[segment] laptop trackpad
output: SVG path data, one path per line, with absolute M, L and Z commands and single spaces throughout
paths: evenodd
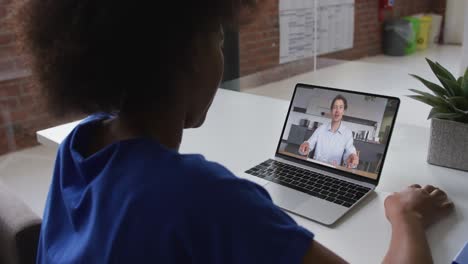
M 299 208 L 299 206 L 310 199 L 311 197 L 310 195 L 296 191 L 278 184 L 271 182 L 264 187 L 269 193 L 274 203 L 279 206 L 288 210 L 294 211 Z
M 304 193 L 271 182 L 264 187 L 270 194 L 274 203 L 278 206 L 286 210 L 312 220 L 328 225 L 332 224 L 349 209 L 321 199 L 319 199 Z

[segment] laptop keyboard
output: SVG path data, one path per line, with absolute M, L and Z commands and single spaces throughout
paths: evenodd
M 315 172 L 307 170 L 270 159 L 246 171 L 245 173 L 271 181 L 311 195 L 315 197 L 329 201 L 346 207 L 350 207 L 367 193 L 371 190 L 365 187 L 331 177 Z

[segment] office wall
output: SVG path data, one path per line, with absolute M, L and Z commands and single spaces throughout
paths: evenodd
M 26 147 L 34 144 L 34 137 L 28 135 L 30 130 L 37 124 L 42 117 L 36 103 L 38 99 L 35 92 L 30 88 L 30 81 L 27 77 L 28 74 L 23 72 L 24 68 L 21 56 L 14 48 L 14 33 L 7 27 L 6 20 L 9 10 L 9 1 L 0 1 L 0 155 L 4 153 Z
M 277 67 L 285 70 L 274 72 L 289 75 L 313 70 L 313 61 L 310 59 L 306 59 L 279 65 L 279 29 L 278 6 L 279 0 L 267 0 L 261 1 L 262 5 L 253 23 L 241 27 L 239 32 L 240 62 L 240 75 L 244 76 L 268 69 Z M 347 60 L 352 60 L 368 56 L 372 56 L 382 53 L 381 36 L 382 25 L 378 20 L 378 0 L 355 0 L 355 27 L 353 48 L 335 53 L 327 54 L 322 57 Z M 395 6 L 393 12 L 386 12 L 386 18 L 397 17 L 426 12 L 434 12 L 440 14 L 445 14 L 445 0 L 395 0 Z
M 468 66 L 468 16 L 465 16 L 464 19 L 464 34 L 463 38 L 462 55 L 461 63 L 460 68 L 460 76 L 463 75 Z M 465 14 L 468 14 L 468 4 L 465 4 L 464 11 Z
M 299 88 L 296 94 L 293 104 L 293 108 L 296 107 L 307 109 L 306 113 L 291 112 L 291 114 L 285 129 L 285 133 L 283 135 L 283 139 L 287 139 L 290 130 L 291 124 L 299 124 L 299 120 L 305 118 L 314 121 L 320 122 L 324 124 L 331 121 L 329 120 L 331 119 L 321 116 L 321 112 L 330 113 L 330 105 L 334 97 L 339 94 L 343 95 L 348 100 L 348 109 L 344 115 L 378 122 L 375 136 L 378 136 L 387 103 L 387 99 L 381 98 L 375 98 L 366 100 L 364 96 L 355 94 L 341 93 L 316 89 L 301 89 Z M 375 129 L 371 126 L 363 125 L 344 121 L 343 124 L 344 124 L 353 131 L 365 130 L 372 131 Z M 368 136 L 372 136 L 371 132 Z
M 451 44 L 461 44 L 463 40 L 463 30 L 459 30 L 463 27 L 464 22 L 464 18 L 466 14 L 465 11 L 466 0 L 447 0 L 444 28 L 444 43 Z
M 12 31 L 7 25 L 7 16 L 11 13 L 10 4 L 11 0 L 0 0 L 0 155 L 13 151 L 32 146 L 37 144 L 35 133 L 38 130 L 58 124 L 64 121 L 53 118 L 48 112 L 45 106 L 46 99 L 41 96 L 39 90 L 34 86 L 27 68 L 24 59 L 14 46 L 15 37 Z

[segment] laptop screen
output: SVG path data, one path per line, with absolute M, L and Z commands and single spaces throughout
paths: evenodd
M 383 163 L 399 105 L 399 99 L 391 97 L 340 90 L 302 84 L 297 84 L 278 148 L 277 153 L 300 160 L 317 164 L 325 167 L 347 172 L 357 176 L 363 177 L 373 180 L 378 180 Z

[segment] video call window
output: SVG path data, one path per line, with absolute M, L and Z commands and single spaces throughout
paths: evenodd
M 281 154 L 290 156 L 342 170 L 373 179 L 377 179 L 381 167 L 391 128 L 398 104 L 397 100 L 317 88 L 304 88 L 298 87 L 296 92 L 278 151 Z

